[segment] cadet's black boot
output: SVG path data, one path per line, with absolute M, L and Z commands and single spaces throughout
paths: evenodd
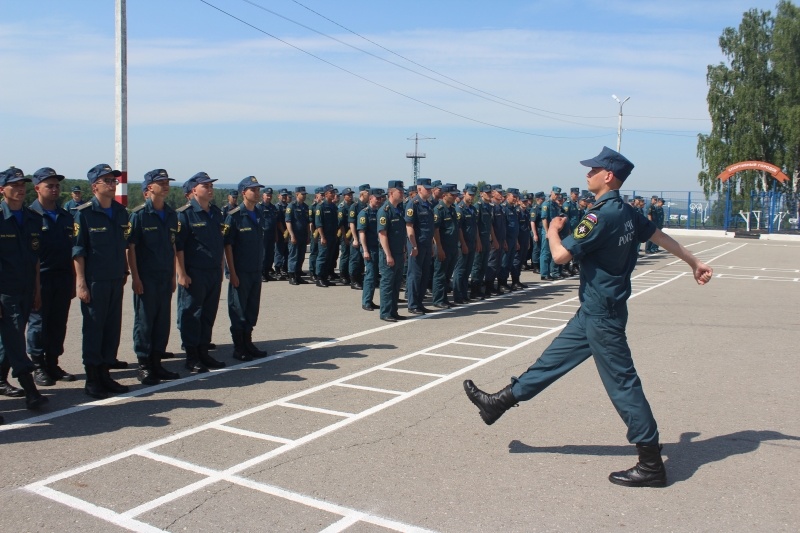
M 351 283 L 351 288 L 355 290 L 363 290 L 363 274 L 359 274 L 354 276 L 353 283 Z
M 153 352 L 150 357 L 153 372 L 159 380 L 172 380 L 179 379 L 180 375 L 177 373 L 169 371 L 162 366 L 161 363 L 162 355 L 158 352 Z
M 84 388 L 85 394 L 93 398 L 100 399 L 108 398 L 108 391 L 103 386 L 100 380 L 99 373 L 99 367 L 97 366 L 85 365 L 86 382 Z
M 631 487 L 665 487 L 667 481 L 666 474 L 666 470 L 660 454 L 661 449 L 661 445 L 646 445 L 636 444 L 639 457 L 638 463 L 633 467 L 627 470 L 618 472 L 614 472 L 609 475 L 609 480 L 614 484 Z
M 107 363 L 100 366 L 99 373 L 99 378 L 102 385 L 109 393 L 119 394 L 126 393 L 130 390 L 128 387 L 117 382 L 110 377 L 110 367 Z
M 482 296 L 479 292 L 478 284 L 474 283 L 470 283 L 470 289 L 468 298 L 474 300 L 480 298 L 482 298 Z
M 197 349 L 199 360 L 202 364 L 208 368 L 218 369 L 226 367 L 226 363 L 219 361 L 215 359 L 209 355 L 209 349 L 208 345 L 200 345 Z
M 290 273 L 289 276 L 289 284 L 292 285 L 299 285 L 298 278 L 299 277 L 297 273 Z
M 190 371 L 191 374 L 205 373 L 209 371 L 207 367 L 200 362 L 199 358 L 198 347 L 185 346 L 186 357 L 185 368 Z
M 151 357 L 146 358 L 138 358 L 138 362 L 137 379 L 144 385 L 156 385 L 160 383 L 160 380 L 152 368 Z
M 231 332 L 232 339 L 234 346 L 232 357 L 237 360 L 246 362 L 248 361 L 252 361 L 253 359 L 247 351 L 244 344 L 243 331 L 239 330 Z
M 55 381 L 47 373 L 45 365 L 45 360 L 43 355 L 31 355 L 31 359 L 35 368 L 33 375 L 34 383 L 40 386 L 51 386 L 55 385 Z
M 10 369 L 10 364 L 5 357 L 3 361 L 0 365 L 0 395 L 11 397 L 21 397 L 25 394 L 22 389 L 15 387 L 7 382 Z
M 472 380 L 465 380 L 463 384 L 466 393 L 471 402 L 479 408 L 481 417 L 486 424 L 490 425 L 500 418 L 504 412 L 518 404 L 511 390 L 512 386 L 510 384 L 497 393 L 491 394 L 487 394 L 476 387 Z
M 267 356 L 269 354 L 267 352 L 258 348 L 252 341 L 252 331 L 248 331 L 243 333 L 243 339 L 244 347 L 247 353 L 253 358 L 262 358 Z
M 32 410 L 37 409 L 49 401 L 47 398 L 40 394 L 36 387 L 32 374 L 27 372 L 17 377 L 17 378 L 25 393 L 25 401 L 27 409 Z
M 498 280 L 496 291 L 497 295 L 501 295 L 511 291 L 506 287 L 508 286 L 503 284 Z
M 487 297 L 491 297 L 492 296 L 502 294 L 496 290 L 493 283 L 494 282 L 488 281 L 486 282 L 485 283 L 485 293 Z
M 58 364 L 58 356 L 52 356 L 48 354 L 45 354 L 44 359 L 47 373 L 54 381 L 63 381 L 68 382 L 75 381 L 75 376 L 64 371 Z
M 303 273 L 302 271 L 296 273 L 296 280 L 297 284 L 308 284 L 309 282 L 303 279 Z
M 319 287 L 325 288 L 329 286 L 329 284 L 327 280 L 323 277 L 318 277 L 317 281 L 316 282 L 316 286 Z

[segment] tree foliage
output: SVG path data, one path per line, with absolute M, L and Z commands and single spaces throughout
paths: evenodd
M 712 125 L 710 135 L 699 134 L 697 150 L 703 169 L 697 177 L 706 195 L 721 190 L 722 184 L 716 177 L 727 166 L 740 161 L 753 160 L 769 162 L 782 168 L 797 186 L 800 169 L 800 10 L 788 0 L 778 2 L 775 16 L 769 11 L 754 9 L 745 12 L 738 28 L 725 28 L 719 40 L 720 47 L 728 62 L 708 66 L 707 81 L 709 88 L 707 99 Z M 770 188 L 769 175 L 763 172 L 748 171 L 732 176 L 732 191 L 748 194 L 750 190 L 764 190 Z

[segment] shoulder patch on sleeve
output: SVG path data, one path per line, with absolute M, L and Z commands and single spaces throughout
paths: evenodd
M 228 215 L 232 215 L 240 211 L 240 207 L 237 206 L 235 209 L 229 211 L 228 214 Z
M 144 209 L 145 208 L 145 204 L 140 204 L 142 205 L 138 206 L 132 210 L 132 213 L 136 213 Z
M 408 208 L 406 214 L 407 212 L 407 216 L 413 216 L 414 212 L 413 208 Z
M 91 200 L 87 202 L 83 204 L 82 204 L 75 209 L 79 210 L 82 210 L 88 207 L 92 204 Z
M 573 232 L 573 237 L 576 239 L 582 239 L 588 236 L 594 228 L 596 224 L 597 218 L 595 214 L 591 214 L 594 221 L 591 220 L 588 215 L 578 224 Z

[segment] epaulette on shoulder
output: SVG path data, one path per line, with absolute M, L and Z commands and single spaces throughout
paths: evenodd
M 40 218 L 44 217 L 43 216 L 43 213 L 40 212 L 31 208 L 32 207 L 28 206 L 27 209 L 28 212 Z
M 183 212 L 189 208 L 191 204 L 189 203 L 186 204 L 176 209 L 176 212 Z
M 228 211 L 228 215 L 232 215 L 237 213 L 240 211 L 240 207 L 238 205 L 235 209 Z
M 144 209 L 145 208 L 145 204 L 140 204 L 142 205 L 138 206 L 132 210 L 132 213 L 136 213 Z
M 75 208 L 78 210 L 82 210 L 90 206 L 91 206 L 92 202 L 91 200 L 84 203 L 79 206 Z
M 389 205 L 388 203 L 384 205 L 383 209 L 387 212 L 391 212 L 390 203 Z

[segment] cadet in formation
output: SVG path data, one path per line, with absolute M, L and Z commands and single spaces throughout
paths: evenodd
M 315 224 L 319 237 L 319 250 L 317 258 L 317 280 L 316 285 L 323 288 L 330 286 L 330 273 L 333 269 L 335 258 L 334 250 L 336 246 L 336 235 L 339 227 L 337 206 L 334 202 L 335 194 L 335 189 L 331 183 L 323 187 L 324 200 L 316 207 Z
M 529 369 L 496 394 L 488 394 L 478 389 L 470 379 L 463 383 L 469 400 L 479 408 L 480 415 L 485 423 L 491 425 L 507 410 L 521 401 L 530 400 L 592 355 L 602 381 L 615 408 L 628 428 L 628 441 L 636 445 L 639 457 L 637 464 L 630 469 L 613 473 L 608 477 L 612 483 L 633 487 L 666 485 L 666 472 L 660 453 L 658 429 L 633 363 L 625 332 L 628 315 L 627 302 L 631 292 L 630 278 L 637 261 L 637 243 L 652 240 L 689 264 L 696 280 L 701 285 L 709 282 L 714 272 L 683 247 L 622 201 L 619 190 L 633 168 L 633 164 L 616 151 L 604 147 L 598 156 L 580 162 L 590 169 L 587 175 L 587 188 L 599 198 L 597 204 L 587 212 L 569 236 L 562 240 L 559 232 L 568 222 L 565 217 L 551 219 L 548 231 L 549 246 L 558 264 L 565 264 L 575 257 L 582 261 L 579 294 L 580 308 L 559 335 Z
M 362 290 L 365 265 L 358 231 L 357 222 L 359 213 L 368 205 L 370 186 L 369 184 L 363 184 L 358 187 L 358 198 L 350 207 L 348 218 L 348 222 L 350 230 L 352 247 L 350 257 L 349 270 L 351 277 L 351 289 L 358 290 Z
M 289 192 L 286 188 L 279 191 L 279 200 L 276 206 L 278 211 L 278 224 L 277 237 L 274 252 L 274 268 L 276 275 L 276 279 L 284 281 L 289 279 L 288 272 L 288 246 L 287 239 L 289 235 L 286 225 L 285 218 L 285 213 L 289 203 Z
M 506 237 L 507 225 L 503 194 L 502 184 L 493 184 L 492 189 L 492 222 L 497 245 L 491 248 L 488 260 L 485 280 L 487 296 L 491 294 L 495 295 L 502 294 L 504 291 L 499 278 L 501 271 L 503 256 L 507 252 L 508 248 Z M 495 281 L 499 283 L 495 288 Z
M 350 261 L 353 239 L 357 236 L 351 233 L 349 221 L 349 216 L 351 208 L 354 204 L 353 197 L 354 193 L 352 189 L 348 187 L 341 192 L 342 201 L 339 204 L 337 213 L 339 225 L 337 236 L 340 242 L 339 253 L 339 272 L 341 279 L 342 285 L 350 285 L 352 281 L 350 269 Z
M 385 200 L 386 194 L 383 189 L 373 188 L 368 191 L 368 204 L 359 213 L 357 217 L 357 229 L 360 241 L 360 248 L 363 252 L 364 271 L 362 293 L 362 310 L 371 311 L 379 308 L 373 301 L 376 282 L 379 272 L 379 249 L 380 245 L 377 230 L 378 212 Z
M 285 211 L 285 221 L 289 237 L 289 250 L 288 271 L 289 281 L 292 286 L 307 283 L 302 277 L 306 250 L 310 240 L 310 213 L 309 208 L 305 201 L 307 193 L 304 186 L 297 186 L 295 190 L 295 201 L 288 205 Z
M 407 238 L 408 258 L 409 262 L 406 287 L 407 303 L 409 313 L 419 315 L 430 311 L 424 307 L 423 302 L 431 275 L 434 228 L 434 214 L 432 200 L 432 185 L 430 180 L 426 178 L 419 178 L 416 183 L 417 187 L 417 195 L 407 201 L 405 205 L 405 217 Z
M 272 203 L 273 189 L 269 187 L 262 189 L 262 201 L 259 206 L 263 216 L 263 250 L 262 273 L 262 282 L 277 281 L 271 274 L 275 255 L 275 248 L 278 232 L 278 217 L 284 214 L 279 212 L 277 207 Z
M 437 252 L 434 264 L 433 289 L 432 294 L 433 307 L 440 309 L 448 309 L 452 307 L 447 295 L 450 284 L 463 241 L 455 205 L 455 195 L 457 191 L 457 186 L 453 184 L 446 184 L 441 187 L 442 199 L 434 209 L 434 240 Z
M 463 200 L 456 207 L 456 215 L 460 229 L 461 240 L 460 245 L 460 252 L 457 257 L 453 275 L 453 301 L 457 304 L 463 304 L 469 302 L 471 298 L 468 290 L 469 286 L 469 277 L 472 270 L 476 254 L 480 252 L 482 243 L 478 233 L 478 217 L 476 208 L 473 204 L 477 191 L 477 186 L 470 184 L 465 184 Z
M 476 206 L 476 213 L 480 246 L 476 248 L 476 255 L 473 264 L 471 275 L 471 288 L 470 297 L 484 299 L 488 294 L 488 286 L 485 282 L 489 256 L 492 248 L 496 248 L 498 245 L 493 226 L 493 208 L 491 198 L 491 185 L 483 185 L 480 192 L 481 200 Z
M 380 282 L 380 319 L 387 322 L 395 322 L 406 319 L 398 313 L 398 305 L 407 237 L 407 223 L 403 213 L 402 201 L 404 194 L 404 185 L 402 181 L 394 180 L 388 183 L 388 199 L 379 210 L 377 228 L 380 246 L 379 254 Z

